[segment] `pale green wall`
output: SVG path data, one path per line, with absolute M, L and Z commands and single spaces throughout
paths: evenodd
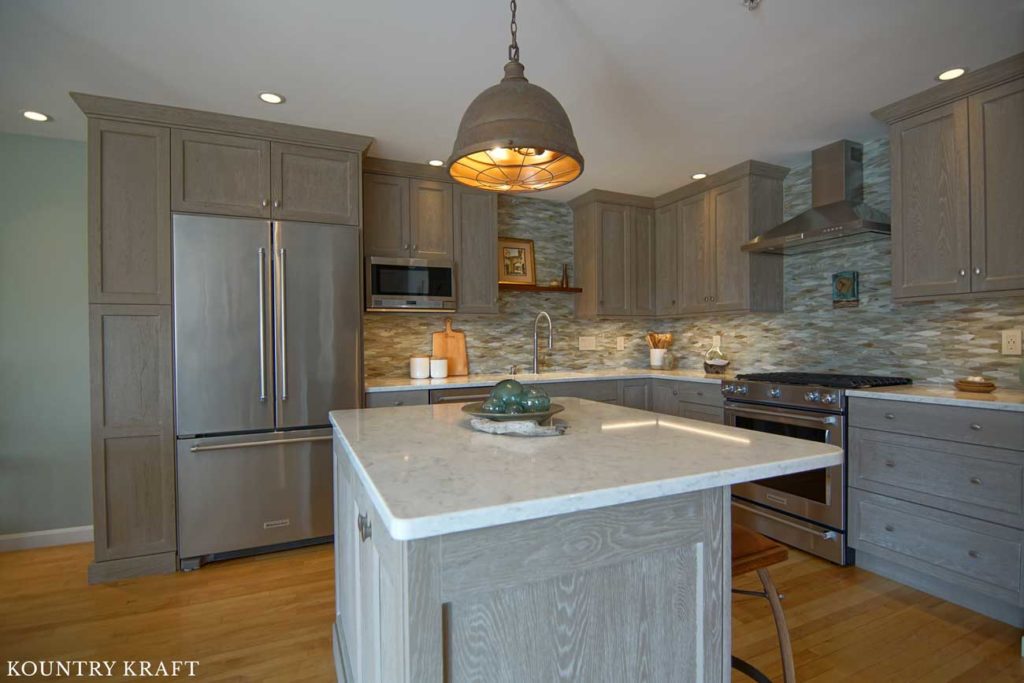
M 70 527 L 91 524 L 91 488 L 89 437 L 86 158 L 85 143 L 0 133 L 0 534 Z

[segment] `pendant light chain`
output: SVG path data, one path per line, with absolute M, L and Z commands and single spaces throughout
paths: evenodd
M 516 0 L 510 0 L 510 7 L 512 16 L 510 26 L 512 41 L 509 47 L 508 59 L 512 62 L 519 62 L 519 47 L 517 43 L 517 25 L 516 18 L 517 4 Z

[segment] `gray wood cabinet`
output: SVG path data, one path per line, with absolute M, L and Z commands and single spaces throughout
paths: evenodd
M 364 396 L 364 408 L 390 407 L 396 407 L 416 405 L 425 405 L 429 403 L 429 391 L 425 389 L 421 390 L 406 390 L 396 391 L 366 392 Z
M 654 268 L 655 316 L 671 316 L 680 312 L 681 305 L 679 298 L 681 288 L 679 284 L 680 271 L 679 260 L 681 246 L 683 242 L 679 220 L 679 202 L 658 208 L 655 212 L 655 264 Z
M 630 315 L 632 306 L 632 275 L 631 271 L 632 243 L 630 225 L 630 207 L 603 203 L 597 206 L 599 267 L 598 268 L 598 300 L 597 312 L 604 315 L 615 316 Z
M 631 246 L 632 258 L 630 263 L 632 294 L 631 314 L 639 316 L 655 316 L 657 306 L 655 285 L 656 271 L 654 210 L 648 208 L 632 207 L 631 215 L 632 242 Z
M 359 224 L 360 156 L 372 139 L 360 136 L 192 110 L 72 93 L 73 100 L 89 118 L 89 287 L 92 480 L 95 560 L 88 569 L 93 583 L 177 569 L 174 449 L 174 403 L 172 373 L 171 212 L 176 211 Z
M 641 379 L 637 380 L 622 380 L 620 383 L 620 396 L 619 405 L 644 410 L 649 410 L 651 403 L 651 381 L 646 379 Z
M 714 273 L 713 261 L 714 255 L 714 244 L 713 229 L 708 216 L 708 198 L 702 193 L 677 203 L 680 225 L 679 232 L 681 239 L 678 246 L 679 254 L 678 258 L 679 268 L 676 283 L 680 302 L 679 313 L 696 313 L 706 311 L 710 304 Z
M 850 400 L 850 545 L 856 548 L 858 565 L 1018 626 L 1024 626 L 1024 569 L 1021 552 L 1024 542 L 1024 413 L 855 397 Z
M 367 256 L 403 257 L 453 260 L 455 251 L 454 238 L 453 189 L 451 183 L 390 175 L 366 173 L 364 177 L 364 251 Z
M 724 424 L 724 408 L 719 385 L 707 383 L 654 379 L 652 383 L 652 396 L 651 411 L 658 413 L 720 424 Z
M 968 102 L 970 140 L 972 292 L 989 292 L 1015 290 L 1024 291 L 1024 198 L 1022 192 L 1024 173 L 1024 77 L 971 96 Z
M 96 562 L 164 554 L 164 571 L 174 571 L 176 540 L 174 482 L 174 432 L 172 390 L 171 306 L 95 305 L 90 306 L 90 347 L 93 469 L 93 509 Z M 90 578 L 101 578 L 103 573 L 90 570 Z
M 360 211 L 360 167 L 358 154 L 344 150 L 321 148 L 277 142 L 270 144 L 272 217 L 276 219 L 348 225 L 359 225 Z
M 740 310 L 747 308 L 750 294 L 750 274 L 748 266 L 750 255 L 739 248 L 751 238 L 750 221 L 750 183 L 748 179 L 740 179 L 710 190 L 708 194 L 709 226 L 713 235 L 714 245 L 710 267 L 713 274 L 709 281 L 714 287 L 708 295 L 711 309 L 723 311 Z
M 457 284 L 456 290 L 458 311 L 466 313 L 499 313 L 498 300 L 499 296 L 497 259 L 497 197 L 495 193 L 454 187 L 455 253 Z
M 88 149 L 89 193 L 89 299 L 90 303 L 171 304 L 171 295 L 169 139 L 169 128 L 114 121 L 91 119 L 89 123 Z
M 173 211 L 271 218 L 271 145 L 270 141 L 232 135 L 177 129 L 171 131 L 171 203 Z
M 892 168 L 893 299 L 911 301 L 924 298 L 1017 295 L 1024 292 L 1024 199 L 1019 180 L 1024 170 L 1024 53 L 969 73 L 966 78 L 940 85 L 872 113 L 889 124 Z

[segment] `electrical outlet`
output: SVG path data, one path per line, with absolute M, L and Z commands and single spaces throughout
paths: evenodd
M 596 338 L 595 336 L 580 336 L 578 339 L 578 348 L 582 351 L 593 351 L 597 349 Z
M 625 351 L 625 336 L 618 336 L 616 342 L 616 346 L 617 350 L 621 351 Z
M 1022 332 L 1020 329 L 1002 330 L 1002 336 L 1001 353 L 1004 355 L 1022 355 Z

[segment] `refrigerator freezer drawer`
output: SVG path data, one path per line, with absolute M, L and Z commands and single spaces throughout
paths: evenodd
M 179 440 L 177 446 L 179 555 L 182 559 L 279 544 L 330 535 L 332 531 L 332 447 L 330 429 Z

